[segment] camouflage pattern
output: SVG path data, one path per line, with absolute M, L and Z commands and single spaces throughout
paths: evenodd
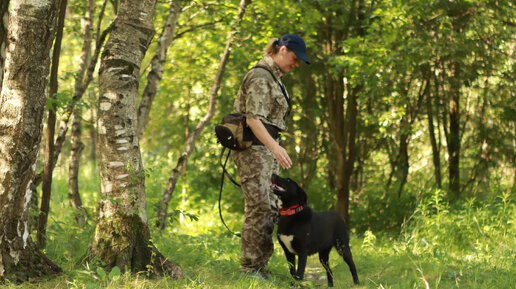
M 279 210 L 277 206 L 277 198 L 270 188 L 272 173 L 278 173 L 279 165 L 271 151 L 265 146 L 254 145 L 243 151 L 233 151 L 233 159 L 238 169 L 241 186 L 245 201 L 245 217 L 242 232 L 242 257 L 241 264 L 244 270 L 248 272 L 264 268 L 273 252 L 273 229 L 279 217 Z M 288 104 L 278 84 L 267 70 L 256 68 L 250 70 L 245 77 L 234 104 L 234 111 L 250 117 L 260 119 L 263 123 L 274 125 L 282 130 L 287 130 L 285 120 L 288 110 Z M 269 67 L 279 81 L 283 74 L 270 56 L 265 56 L 257 64 Z
M 233 151 L 233 159 L 238 169 L 241 187 L 244 195 L 245 203 L 245 217 L 242 230 L 241 243 L 242 256 L 241 265 L 245 271 L 251 271 L 265 267 L 273 252 L 273 229 L 279 217 L 279 210 L 277 206 L 277 197 L 270 188 L 271 178 L 272 173 L 278 173 L 279 166 L 273 154 L 264 146 L 257 146 L 255 145 L 243 151 Z
M 273 78 L 269 72 L 264 69 L 258 68 L 250 70 L 245 77 L 234 104 L 234 108 L 235 112 L 240 113 L 248 117 L 260 119 L 264 123 L 274 125 L 283 131 L 287 129 L 285 119 L 288 109 L 288 104 L 278 84 Z M 284 74 L 274 62 L 270 56 L 264 56 L 257 64 L 269 67 L 277 79 L 281 82 L 281 78 Z

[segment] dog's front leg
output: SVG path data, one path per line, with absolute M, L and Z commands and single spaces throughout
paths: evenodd
M 298 256 L 298 262 L 297 273 L 295 277 L 298 280 L 303 280 L 304 276 L 305 266 L 306 268 L 307 256 L 309 255 L 305 254 L 301 254 L 299 255 Z
M 279 241 L 280 244 L 284 252 L 288 263 L 290 273 L 294 278 L 296 273 L 295 268 L 295 254 L 291 253 L 286 246 L 282 241 Z
M 294 277 L 296 276 L 295 263 L 296 262 L 295 258 L 295 254 L 293 254 L 289 252 L 286 250 L 285 252 L 286 258 L 288 262 L 289 270 L 291 275 Z

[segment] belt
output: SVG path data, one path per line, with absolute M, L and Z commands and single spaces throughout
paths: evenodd
M 263 143 L 257 138 L 249 127 L 246 127 L 244 131 L 244 140 L 247 141 L 252 141 L 252 145 L 263 145 Z M 268 132 L 271 137 L 276 140 L 279 139 L 279 134 L 281 131 L 279 128 L 273 125 L 268 124 L 264 124 L 264 126 Z

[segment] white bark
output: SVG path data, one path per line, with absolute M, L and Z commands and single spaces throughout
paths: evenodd
M 151 62 L 151 70 L 148 74 L 147 79 L 147 84 L 142 95 L 138 111 L 138 136 L 141 137 L 149 121 L 149 115 L 153 101 L 156 95 L 162 76 L 168 48 L 169 48 L 173 40 L 176 29 L 177 20 L 182 9 L 178 3 L 180 1 L 174 0 L 170 0 L 169 6 L 170 4 L 169 14 L 157 45 L 156 52 Z
M 13 0 L 11 4 L 8 35 L 9 40 L 6 52 L 4 80 L 0 96 L 0 275 L 16 281 L 23 281 L 32 276 L 40 276 L 47 268 L 37 268 L 38 263 L 45 262 L 34 248 L 28 232 L 28 212 L 31 195 L 30 185 L 34 176 L 39 146 L 41 139 L 43 118 L 46 105 L 45 89 L 47 84 L 50 60 L 50 50 L 54 35 L 55 24 L 56 0 L 22 1 Z
M 146 51 L 154 33 L 152 21 L 155 0 L 139 1 L 133 0 L 121 5 L 115 27 L 107 43 L 103 54 L 99 74 L 100 90 L 98 120 L 98 149 L 102 188 L 101 192 L 106 198 L 109 194 L 121 200 L 115 203 L 107 198 L 102 199 L 104 211 L 119 210 L 129 215 L 134 209 L 134 201 L 137 201 L 137 210 L 140 214 L 143 222 L 147 222 L 146 216 L 144 179 L 141 175 L 143 169 L 138 140 L 136 103 L 138 95 L 138 83 L 140 75 L 140 66 Z M 101 211 L 101 215 L 107 213 Z
M 156 0 L 126 0 L 121 4 L 113 30 L 106 44 L 102 58 L 99 73 L 99 104 L 101 108 L 98 112 L 98 138 L 97 147 L 101 184 L 101 200 L 99 206 L 99 216 L 94 238 L 90 244 L 87 260 L 99 258 L 108 270 L 117 265 L 123 272 L 127 268 L 134 272 L 147 271 L 150 264 L 158 274 L 164 271 L 176 278 L 183 274 L 180 268 L 172 264 L 160 253 L 152 247 L 147 221 L 143 166 L 141 158 L 137 132 L 137 109 L 138 87 L 140 75 L 140 66 L 154 33 L 152 18 Z

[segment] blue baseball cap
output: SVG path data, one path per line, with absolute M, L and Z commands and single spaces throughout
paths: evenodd
M 306 55 L 306 46 L 304 41 L 301 37 L 296 34 L 285 34 L 278 39 L 278 45 L 281 46 L 285 46 L 292 50 L 298 58 L 302 60 L 308 64 L 310 64 L 309 60 Z

